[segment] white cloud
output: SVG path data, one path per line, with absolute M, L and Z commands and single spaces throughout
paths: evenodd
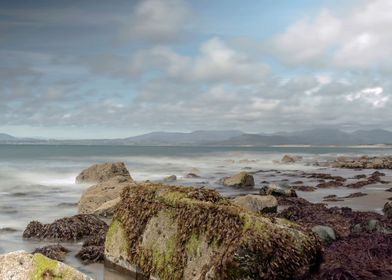
M 362 2 L 346 14 L 339 16 L 335 16 L 331 11 L 323 9 L 314 19 L 305 18 L 289 26 L 285 32 L 276 36 L 272 41 L 272 51 L 282 60 L 288 63 L 297 64 L 312 64 L 325 65 L 353 69 L 369 69 L 373 68 L 388 69 L 392 69 L 392 60 L 385 59 L 392 56 L 392 30 L 390 27 L 392 24 L 392 1 L 386 0 L 367 0 Z
M 353 102 L 358 100 L 362 101 L 362 100 L 372 105 L 373 107 L 380 108 L 384 107 L 389 100 L 389 96 L 385 95 L 384 90 L 382 87 L 377 87 L 373 88 L 367 88 L 363 89 L 360 91 L 346 96 L 346 100 L 350 102 Z
M 163 42 L 174 39 L 180 32 L 183 29 L 187 19 L 190 15 L 189 7 L 186 1 L 182 0 L 139 0 L 128 20 L 124 24 L 122 34 L 125 38 L 150 41 L 155 42 Z

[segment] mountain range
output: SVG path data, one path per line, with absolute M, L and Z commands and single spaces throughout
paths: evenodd
M 365 130 L 360 130 L 352 132 L 346 132 L 335 129 L 312 129 L 303 131 L 291 132 L 283 132 L 274 134 L 252 133 L 254 134 L 247 133 L 237 130 L 210 130 L 199 130 L 188 133 L 182 132 L 154 132 L 132 137 L 117 139 L 98 139 L 76 140 L 46 140 L 30 138 L 18 138 L 4 133 L 0 133 L 0 144 L 56 144 L 79 145 L 129 145 L 162 146 L 261 146 L 284 145 L 335 145 L 339 146 L 358 145 L 392 144 L 392 132 L 383 129 Z

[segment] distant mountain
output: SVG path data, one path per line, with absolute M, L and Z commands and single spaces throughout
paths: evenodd
M 392 132 L 380 129 L 368 130 L 359 130 L 351 133 L 342 131 L 335 129 L 313 129 L 295 132 L 282 132 L 275 134 L 251 134 L 236 130 L 223 130 L 219 131 L 199 130 L 188 133 L 178 132 L 154 132 L 132 137 L 120 139 L 96 139 L 74 140 L 44 140 L 29 138 L 17 138 L 7 134 L 0 133 L 0 144 L 21 144 L 25 143 L 29 144 L 84 145 L 134 145 L 157 146 L 187 146 L 260 146 L 283 145 L 335 145 L 339 146 L 375 144 L 392 144 Z
M 12 136 L 4 133 L 0 133 L 0 141 L 13 141 L 19 139 L 17 138 Z
M 211 131 L 203 130 L 199 130 L 189 133 L 165 132 L 154 132 L 124 139 L 123 139 L 125 143 L 129 144 L 142 145 L 201 145 L 210 143 L 215 142 L 224 141 L 234 137 L 237 137 L 243 134 L 243 132 L 235 130 Z

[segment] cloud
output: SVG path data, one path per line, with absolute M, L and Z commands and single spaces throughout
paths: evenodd
M 183 0 L 139 0 L 128 20 L 124 22 L 121 34 L 124 40 L 142 40 L 155 43 L 158 42 L 166 42 L 175 39 L 180 33 L 186 24 L 187 20 L 190 15 L 190 8 L 187 2 Z
M 270 43 L 271 52 L 275 54 L 278 58 L 287 63 L 301 65 L 313 65 L 337 67 L 345 69 L 356 69 L 363 70 L 377 68 L 383 70 L 392 70 L 392 61 L 384 58 L 392 56 L 392 30 L 389 28 L 392 24 L 392 2 L 387 0 L 366 0 L 353 8 L 347 13 L 339 16 L 334 15 L 332 11 L 324 9 L 314 18 L 305 18 L 298 21 L 289 26 L 284 33 L 276 35 Z
M 363 100 L 368 103 L 370 103 L 373 107 L 380 108 L 385 107 L 386 104 L 389 100 L 389 96 L 385 95 L 382 87 L 377 87 L 375 88 L 367 88 L 363 89 L 360 91 L 353 94 L 350 94 L 346 96 L 347 101 L 352 102 L 359 100 Z

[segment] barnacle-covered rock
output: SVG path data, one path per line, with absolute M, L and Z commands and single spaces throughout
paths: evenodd
M 297 225 L 286 220 L 277 218 L 271 219 L 245 210 L 235 205 L 212 190 L 147 183 L 146 184 L 125 188 L 111 225 L 106 236 L 105 249 L 106 260 L 131 271 L 160 279 L 280 279 L 291 279 L 296 275 L 303 273 L 316 263 L 321 249 L 320 241 L 312 231 L 303 232 Z

